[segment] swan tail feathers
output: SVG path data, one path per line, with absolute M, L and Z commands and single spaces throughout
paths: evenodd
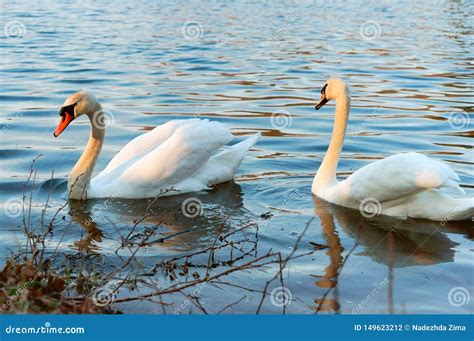
M 223 150 L 219 153 L 211 157 L 204 167 L 203 167 L 195 177 L 210 186 L 215 184 L 232 180 L 244 157 L 250 148 L 257 143 L 261 135 L 259 133 L 247 139 Z
M 235 172 L 240 165 L 244 157 L 250 148 L 257 143 L 261 135 L 259 133 L 243 141 L 225 149 L 211 158 L 214 162 L 218 162 L 222 164 L 225 164 L 231 167 Z
M 457 199 L 458 203 L 454 207 L 453 211 L 452 212 L 452 216 L 448 216 L 446 220 L 466 220 L 470 219 L 473 220 L 474 216 L 474 198 L 473 198 L 467 197 L 469 198 L 459 198 Z
M 244 156 L 252 146 L 253 146 L 258 142 L 261 136 L 261 133 L 259 132 L 249 138 L 248 138 L 241 142 L 231 147 L 233 149 L 240 150 Z
M 451 196 L 455 198 L 464 198 L 466 197 L 466 193 L 462 187 L 460 187 L 458 182 L 450 179 L 447 179 L 439 188 L 443 193 Z
M 262 134 L 258 133 L 245 140 L 230 147 L 230 148 L 223 151 L 220 154 L 223 154 L 222 157 L 227 157 L 231 163 L 234 163 L 233 167 L 235 172 L 236 171 L 249 149 L 257 143 Z

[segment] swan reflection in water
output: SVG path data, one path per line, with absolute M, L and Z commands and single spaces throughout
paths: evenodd
M 147 241 L 147 253 L 152 255 L 154 250 L 159 255 L 174 255 L 211 246 L 214 242 L 217 235 L 227 233 L 237 226 L 243 226 L 252 222 L 249 213 L 243 206 L 241 187 L 233 181 L 215 186 L 212 191 L 178 195 L 153 199 L 124 200 L 120 199 L 90 200 L 86 202 L 72 200 L 69 204 L 69 213 L 75 223 L 82 227 L 85 234 L 78 240 L 74 242 L 74 246 L 78 251 L 98 253 L 111 245 L 110 251 L 114 251 L 120 246 L 121 238 L 127 238 L 139 242 L 144 230 L 156 228 L 156 235 L 151 236 Z
M 453 262 L 454 258 L 455 248 L 458 244 L 450 239 L 445 233 L 453 233 L 462 234 L 472 240 L 474 236 L 471 222 L 461 222 L 443 223 L 424 220 L 400 220 L 385 216 L 365 217 L 361 215 L 359 211 L 334 205 L 314 196 L 315 214 L 319 217 L 323 233 L 327 243 L 329 263 L 325 270 L 323 275 L 313 275 L 318 278 L 316 285 L 321 288 L 326 288 L 322 296 L 315 299 L 314 311 L 333 311 L 337 313 L 341 312 L 338 287 L 338 280 L 345 264 L 351 254 L 368 257 L 374 262 L 384 264 L 387 268 L 387 277 L 388 313 L 394 313 L 393 300 L 393 269 L 419 265 L 430 265 Z M 352 248 L 343 256 L 344 251 L 339 234 L 341 230 L 354 241 Z
M 314 214 L 319 218 L 320 226 L 315 221 L 308 233 L 322 231 L 327 249 L 319 251 L 326 254 L 328 258 L 320 258 L 326 268 L 321 272 L 312 272 L 310 286 L 314 288 L 314 277 L 318 295 L 307 298 L 314 299 L 313 312 L 346 312 L 353 307 L 341 306 L 341 294 L 347 295 L 347 291 L 343 293 L 339 287 L 344 279 L 341 274 L 352 276 L 350 268 L 346 265 L 351 256 L 364 257 L 372 262 L 385 266 L 387 273 L 376 273 L 386 279 L 387 283 L 380 291 L 380 295 L 385 295 L 387 303 L 386 312 L 394 314 L 394 269 L 453 262 L 457 243 L 449 238 L 448 234 L 460 234 L 472 240 L 474 233 L 470 222 L 459 222 L 443 225 L 438 222 L 419 220 L 400 220 L 383 216 L 365 218 L 358 211 L 334 205 L 314 197 Z M 215 187 L 213 191 L 161 198 L 152 204 L 147 216 L 135 232 L 143 231 L 145 227 L 159 226 L 156 237 L 150 238 L 156 242 L 147 244 L 146 251 L 150 265 L 155 263 L 158 257 L 180 256 L 199 249 L 205 249 L 213 244 L 217 235 L 235 230 L 238 226 L 254 223 L 257 217 L 244 207 L 242 191 L 239 185 L 229 182 Z M 130 235 L 135 221 L 141 218 L 153 200 L 122 200 L 116 199 L 107 201 L 101 200 L 92 200 L 88 202 L 70 202 L 70 214 L 75 223 L 83 227 L 83 235 L 74 242 L 74 247 L 82 252 L 101 253 L 114 252 L 120 245 L 121 238 Z M 193 197 L 199 199 L 203 205 L 203 213 L 191 219 L 182 214 L 182 205 L 185 200 Z M 361 301 L 371 290 L 370 286 L 359 295 Z M 266 248 L 266 244 L 263 238 L 259 243 L 259 249 Z

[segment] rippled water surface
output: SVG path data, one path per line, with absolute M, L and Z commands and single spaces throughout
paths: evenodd
M 47 220 L 64 204 L 45 243 L 73 263 L 81 258 L 106 273 L 131 253 L 127 248 L 120 248 L 123 236 L 144 231 L 146 227 L 159 226 L 157 241 L 139 251 L 142 269 L 151 269 L 155 264 L 212 246 L 218 235 L 249 226 L 242 234 L 257 247 L 241 261 L 248 262 L 272 249 L 286 255 L 303 255 L 288 262 L 283 280 L 292 297 L 286 313 L 313 313 L 319 311 L 334 313 L 472 313 L 474 300 L 455 304 L 449 292 L 461 286 L 473 294 L 473 227 L 471 222 L 444 224 L 422 221 L 401 221 L 380 217 L 365 219 L 359 212 L 332 206 L 310 195 L 311 182 L 326 150 L 333 125 L 333 102 L 317 112 L 313 108 L 325 79 L 334 75 L 344 78 L 351 87 L 352 105 L 349 125 L 338 175 L 341 179 L 367 163 L 399 152 L 416 151 L 447 163 L 459 174 L 463 189 L 474 196 L 472 130 L 472 31 L 473 3 L 469 1 L 375 1 L 371 3 L 266 1 L 254 3 L 221 1 L 184 3 L 168 2 L 64 2 L 42 1 L 26 4 L 2 1 L 1 72 L 0 202 L 0 247 L 2 258 L 16 252 L 23 238 L 21 202 L 32 159 L 41 154 L 34 166 L 36 173 L 30 224 L 37 225 L 48 197 Z M 184 217 L 180 207 L 189 194 L 157 200 L 144 221 L 132 231 L 135 222 L 146 212 L 151 200 L 92 200 L 85 204 L 66 201 L 66 178 L 87 143 L 89 126 L 85 118 L 73 123 L 59 138 L 53 139 L 59 108 L 67 96 L 82 88 L 93 92 L 113 118 L 96 170 L 100 170 L 128 140 L 171 119 L 198 117 L 217 120 L 227 125 L 239 140 L 258 131 L 264 135 L 242 163 L 235 181 L 193 196 L 203 201 L 202 214 L 192 219 Z M 276 273 L 274 266 L 229 274 L 220 280 L 233 284 L 211 284 L 200 289 L 201 308 L 189 303 L 180 312 L 218 312 L 228 305 L 227 313 L 254 313 L 258 308 L 264 284 Z M 173 313 L 186 297 L 176 294 L 164 306 L 147 301 L 117 303 L 124 312 Z M 189 274 L 177 274 L 177 279 L 159 273 L 145 277 L 134 292 L 120 292 L 121 299 L 151 290 L 150 280 L 160 286 L 193 279 Z M 283 308 L 266 297 L 259 312 L 281 313 Z M 222 272 L 231 266 L 222 261 L 213 271 Z M 268 291 L 281 284 L 278 279 L 270 284 Z M 220 260 L 228 259 L 229 255 L 218 254 Z

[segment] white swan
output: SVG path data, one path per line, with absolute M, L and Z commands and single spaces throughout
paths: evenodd
M 145 198 L 184 193 L 209 189 L 209 186 L 233 179 L 234 175 L 247 151 L 258 141 L 260 133 L 230 147 L 223 146 L 232 140 L 233 136 L 228 129 L 218 122 L 198 119 L 173 120 L 137 137 L 124 146 L 119 153 L 115 155 L 106 168 L 91 180 L 93 169 L 102 147 L 105 135 L 105 127 L 106 117 L 100 104 L 92 94 L 85 92 L 78 92 L 68 98 L 59 112 L 61 118 L 58 126 L 54 133 L 55 137 L 59 136 L 72 121 L 82 115 L 86 115 L 90 119 L 91 127 L 89 141 L 82 155 L 68 177 L 68 191 L 71 199 L 80 199 L 114 197 L 127 198 Z
M 312 186 L 312 193 L 329 202 L 342 206 L 358 209 L 369 214 L 381 214 L 406 219 L 407 217 L 422 218 L 439 221 L 458 220 L 468 219 L 474 215 L 474 198 L 469 198 L 459 184 L 459 177 L 450 167 L 443 163 L 413 152 L 394 155 L 369 164 L 358 170 L 344 180 L 339 182 L 336 178 L 336 172 L 344 140 L 350 107 L 350 96 L 348 87 L 341 79 L 333 78 L 327 81 L 321 92 L 321 99 L 315 107 L 317 111 L 330 100 L 336 100 L 334 128 L 328 149 L 314 179 Z

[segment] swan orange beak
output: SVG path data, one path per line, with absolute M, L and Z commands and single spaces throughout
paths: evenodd
M 60 120 L 58 125 L 56 129 L 53 134 L 55 138 L 56 137 L 59 136 L 74 119 L 75 118 L 73 114 L 71 114 L 71 108 L 73 113 L 74 111 L 74 107 L 72 106 L 67 106 L 69 107 L 65 107 L 61 108 L 60 113 Z

